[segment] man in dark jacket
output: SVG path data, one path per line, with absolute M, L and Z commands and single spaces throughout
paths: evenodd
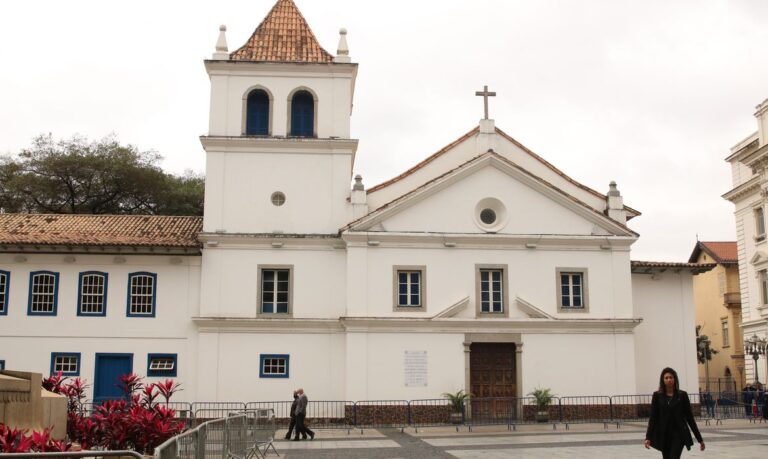
M 298 398 L 298 402 L 296 410 L 296 432 L 293 441 L 298 441 L 301 434 L 302 440 L 306 440 L 308 435 L 313 441 L 315 434 L 313 431 L 306 427 L 305 422 L 307 410 L 308 399 L 302 387 L 297 390 Z
M 285 440 L 290 440 L 293 431 L 296 425 L 296 411 L 299 401 L 299 397 L 296 390 L 293 393 L 293 401 L 290 410 L 290 422 L 287 434 L 285 436 Z

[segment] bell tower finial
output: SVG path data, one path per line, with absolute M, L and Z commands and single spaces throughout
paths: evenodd
M 213 54 L 213 60 L 229 60 L 228 46 L 226 39 L 226 25 L 221 25 L 219 28 L 220 33 L 218 39 L 216 43 L 215 51 Z
M 334 59 L 334 62 L 339 63 L 351 63 L 351 59 L 349 55 L 349 50 L 346 38 L 347 32 L 347 28 L 341 28 L 339 31 L 340 36 L 339 43 L 337 49 L 337 55 Z

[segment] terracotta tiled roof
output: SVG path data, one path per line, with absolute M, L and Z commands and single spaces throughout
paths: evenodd
M 78 215 L 30 214 L 0 214 L 0 245 L 51 245 L 74 246 L 118 246 L 194 248 L 201 247 L 196 235 L 202 230 L 202 217 L 151 216 L 141 215 Z
M 733 241 L 709 242 L 699 241 L 696 245 L 689 259 L 689 262 L 697 262 L 702 251 L 706 253 L 713 258 L 714 261 L 720 264 L 738 264 L 737 242 Z
M 287 62 L 333 62 L 333 56 L 321 47 L 306 21 L 292 0 L 279 0 L 243 46 L 229 55 L 232 60 Z
M 713 263 L 692 263 L 670 262 L 637 261 L 637 260 L 631 260 L 631 271 L 634 273 L 646 273 L 670 270 L 688 270 L 695 274 L 706 272 L 714 268 L 717 265 Z

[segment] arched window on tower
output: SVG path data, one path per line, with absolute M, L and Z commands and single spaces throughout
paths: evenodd
M 259 89 L 255 89 L 248 94 L 246 109 L 246 124 L 245 135 L 269 135 L 269 124 L 270 102 L 268 94 L 263 90 Z
M 295 93 L 291 102 L 291 130 L 290 135 L 296 137 L 314 137 L 314 119 L 315 113 L 314 108 L 314 97 L 308 91 L 302 90 Z

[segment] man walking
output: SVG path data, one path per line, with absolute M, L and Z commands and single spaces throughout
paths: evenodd
M 302 440 L 306 440 L 308 434 L 312 441 L 316 435 L 313 431 L 306 427 L 305 422 L 307 410 L 308 399 L 302 387 L 296 390 L 299 397 L 296 409 L 296 419 L 295 436 L 293 441 L 299 441 L 299 436 L 301 433 Z
M 290 410 L 290 422 L 287 433 L 285 436 L 285 440 L 290 440 L 293 432 L 296 426 L 296 411 L 299 401 L 299 397 L 297 391 L 293 390 L 293 401 Z

